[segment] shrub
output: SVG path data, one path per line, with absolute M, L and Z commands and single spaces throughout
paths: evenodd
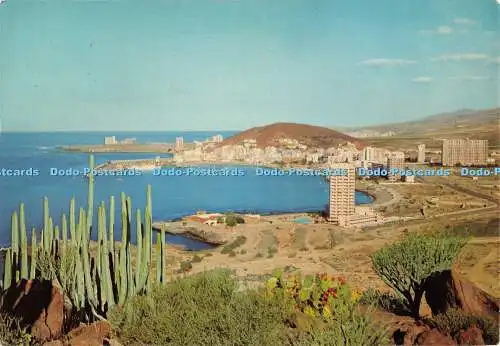
M 353 291 L 346 283 L 345 279 L 330 276 L 325 273 L 314 275 L 316 276 L 309 275 L 303 278 L 300 273 L 284 277 L 282 270 L 277 270 L 274 274 L 266 283 L 267 294 L 271 296 L 290 296 L 295 302 L 295 307 L 300 311 L 312 316 L 331 316 L 332 312 L 330 304 L 340 302 L 340 307 L 344 308 L 358 302 L 359 296 L 358 291 Z
M 235 249 L 245 244 L 245 243 L 247 239 L 245 236 L 238 236 L 234 241 L 224 246 L 221 251 L 222 254 L 227 254 L 234 250 Z
M 384 282 L 395 290 L 405 298 L 406 304 L 414 317 L 419 317 L 419 309 L 424 290 L 425 281 L 432 274 L 443 270 L 450 269 L 455 259 L 466 242 L 466 238 L 453 237 L 418 235 L 413 234 L 408 236 L 403 240 L 385 247 L 379 250 L 372 255 L 372 264 L 375 271 L 381 278 Z
M 240 216 L 235 214 L 227 214 L 225 218 L 225 222 L 227 226 L 233 227 L 237 225 L 237 224 L 241 224 L 245 223 L 244 219 Z
M 407 307 L 404 299 L 392 293 L 388 292 L 381 292 L 378 290 L 373 288 L 369 288 L 362 293 L 360 300 L 360 304 L 373 306 L 389 312 L 392 312 L 398 314 L 409 314 L 410 312 Z
M 483 331 L 483 338 L 486 345 L 495 345 L 499 343 L 499 327 L 497 322 L 492 319 L 470 315 L 458 309 L 449 309 L 446 313 L 440 314 L 432 318 L 432 321 L 438 329 L 454 338 L 456 338 L 461 330 L 465 330 L 472 326 L 476 326 Z
M 193 257 L 191 261 L 193 263 L 198 263 L 202 261 L 202 257 L 201 257 L 197 255 L 193 256 Z
M 348 311 L 350 312 L 337 314 L 324 329 L 313 329 L 310 333 L 300 335 L 297 342 L 293 345 L 302 346 L 311 346 L 309 345 L 322 346 L 345 345 L 352 346 L 357 345 L 370 346 L 389 345 L 388 333 L 386 327 L 375 324 L 368 315 L 364 315 L 355 310 Z
M 31 344 L 31 336 L 27 333 L 25 329 L 20 326 L 19 320 L 11 317 L 3 313 L 0 313 L 0 344 L 15 345 L 27 345 Z
M 279 251 L 274 247 L 269 247 L 268 250 L 268 258 L 270 258 L 274 257 L 274 255 Z
M 237 253 L 233 250 L 229 252 L 228 256 L 231 257 L 236 257 L 237 255 Z
M 245 254 L 248 252 L 244 249 L 243 248 L 240 252 L 240 254 Z
M 225 221 L 226 225 L 230 227 L 233 227 L 237 225 L 237 223 L 236 219 L 228 216 Z
M 110 313 L 109 319 L 123 344 L 172 345 L 282 345 L 286 343 L 286 328 L 284 321 L 293 309 L 284 299 L 269 298 L 257 291 L 238 291 L 238 284 L 227 270 L 215 270 L 174 281 L 166 286 L 154 288 L 150 297 L 144 296 L 135 298 L 122 309 L 117 308 Z
M 186 262 L 182 262 L 180 266 L 180 270 L 178 271 L 183 272 L 187 272 L 191 270 L 192 268 L 192 263 L 189 261 L 184 261 Z
M 314 327 L 307 333 L 300 333 L 293 345 L 375 345 L 386 344 L 386 329 L 375 325 L 366 314 L 362 315 L 356 307 L 359 300 L 359 295 L 357 291 L 351 289 L 344 279 L 330 276 L 325 273 L 302 278 L 300 274 L 293 275 L 285 278 L 279 270 L 266 284 L 268 295 L 275 297 L 289 297 L 294 301 L 296 309 L 320 321 L 326 322 L 320 327 Z

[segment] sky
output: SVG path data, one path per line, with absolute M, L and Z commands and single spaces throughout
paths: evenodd
M 499 24 L 500 5 L 494 0 L 179 0 L 119 1 L 64 0 L 44 1 L 2 0 L 0 4 L 0 118 L 3 131 L 112 131 L 238 130 L 278 122 L 298 122 L 331 127 L 362 126 L 419 119 L 429 115 L 465 109 L 485 109 L 499 106 L 500 31 Z

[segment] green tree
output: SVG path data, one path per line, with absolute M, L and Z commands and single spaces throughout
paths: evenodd
M 424 293 L 424 288 L 427 278 L 433 274 L 451 268 L 455 259 L 467 241 L 465 238 L 457 237 L 448 237 L 441 235 L 434 236 L 424 235 L 413 235 L 413 234 L 400 241 L 385 247 L 376 252 L 372 256 L 372 264 L 375 271 L 387 285 L 403 296 L 409 309 L 415 318 L 419 318 L 419 310 L 422 297 Z

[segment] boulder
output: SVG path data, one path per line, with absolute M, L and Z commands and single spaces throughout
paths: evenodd
M 23 279 L 16 285 L 9 288 L 2 297 L 2 302 L 1 311 L 19 319 L 21 326 L 25 327 L 38 342 L 50 341 L 58 338 L 62 335 L 64 318 L 64 299 L 62 290 L 56 281 L 38 280 L 27 280 Z
M 111 327 L 107 322 L 103 321 L 98 321 L 100 322 L 95 322 L 89 325 L 85 325 L 83 324 L 68 333 L 66 337 L 68 341 L 66 345 L 75 346 L 101 346 L 105 344 L 105 340 L 109 340 L 111 333 Z
M 116 339 L 105 339 L 103 345 L 108 346 L 124 346 Z
M 425 299 L 432 311 L 433 315 L 443 313 L 452 308 L 457 308 L 471 315 L 498 319 L 500 304 L 499 300 L 488 294 L 472 283 L 463 278 L 455 269 L 443 271 L 435 274 L 428 279 L 425 285 Z
M 52 341 L 51 341 L 43 343 L 43 346 L 64 346 L 64 343 L 60 340 L 54 340 Z
M 406 321 L 399 325 L 392 335 L 392 338 L 395 345 L 411 346 L 416 345 L 434 345 L 453 346 L 457 345 L 452 338 L 441 333 L 438 329 L 432 328 L 430 326 L 419 320 L 415 320 L 407 323 Z
M 460 332 L 457 338 L 459 345 L 485 345 L 484 339 L 483 338 L 483 334 L 482 330 L 475 326 L 471 326 L 473 327 L 470 327 L 466 330 Z
M 436 345 L 437 346 L 455 346 L 458 344 L 448 336 L 442 334 L 436 329 L 430 329 L 418 335 L 416 339 L 415 344 L 419 345 L 432 346 Z

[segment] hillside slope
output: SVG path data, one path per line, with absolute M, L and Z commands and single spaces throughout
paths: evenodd
M 365 142 L 371 145 L 377 145 L 390 148 L 397 147 L 412 147 L 420 143 L 425 143 L 431 147 L 440 147 L 440 139 L 447 138 L 459 138 L 484 139 L 489 141 L 490 147 L 494 148 L 499 146 L 500 142 L 500 108 L 493 109 L 481 110 L 477 111 L 471 110 L 464 110 L 451 113 L 447 113 L 430 116 L 414 121 L 359 128 L 355 129 L 357 131 L 374 131 L 381 132 L 394 131 L 396 135 L 391 137 L 363 138 Z
M 258 147 L 262 148 L 268 146 L 279 146 L 279 139 L 284 138 L 294 139 L 307 146 L 325 148 L 340 145 L 349 142 L 354 143 L 358 149 L 364 147 L 364 142 L 339 132 L 323 127 L 303 124 L 291 123 L 275 123 L 270 125 L 259 127 L 255 127 L 242 132 L 223 141 L 222 145 L 233 145 L 240 144 L 246 139 L 255 139 Z

